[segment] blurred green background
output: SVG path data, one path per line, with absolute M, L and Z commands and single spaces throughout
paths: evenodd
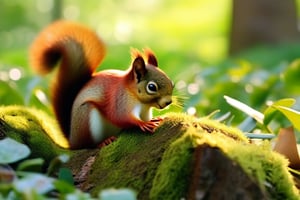
M 300 71 L 300 42 L 296 39 L 289 37 L 288 28 L 274 27 L 272 20 L 282 21 L 287 24 L 295 25 L 295 31 L 298 25 L 290 21 L 285 21 L 285 13 L 280 13 L 270 17 L 270 21 L 262 25 L 258 19 L 266 19 L 255 8 L 253 13 L 244 12 L 242 7 L 237 9 L 251 17 L 256 16 L 251 22 L 254 28 L 261 27 L 267 30 L 262 35 L 266 34 L 266 38 L 274 38 L 276 32 L 278 40 L 262 39 L 252 43 L 236 50 L 231 51 L 235 39 L 243 39 L 255 34 L 245 31 L 237 22 L 236 35 L 232 34 L 235 20 L 247 21 L 240 13 L 235 13 L 236 6 L 244 1 L 232 0 L 181 0 L 90 0 L 86 1 L 78 0 L 1 0 L 0 7 L 0 105 L 18 104 L 38 107 L 50 112 L 48 86 L 50 75 L 45 79 L 33 74 L 28 65 L 27 50 L 35 36 L 41 29 L 55 19 L 63 18 L 80 22 L 96 30 L 106 43 L 108 48 L 107 56 L 100 69 L 113 68 L 126 69 L 130 63 L 130 47 L 140 48 L 149 47 L 156 53 L 160 67 L 176 82 L 176 94 L 185 98 L 183 109 L 172 105 L 168 111 L 182 111 L 199 116 L 205 116 L 218 109 L 221 115 L 229 111 L 235 116 L 232 122 L 238 124 L 246 117 L 228 105 L 222 96 L 227 95 L 237 99 L 261 111 L 265 109 L 268 102 L 287 97 L 295 98 L 297 102 L 294 108 L 300 110 L 299 85 Z M 283 1 L 284 6 L 264 0 L 266 9 L 264 13 L 270 13 L 272 9 L 276 11 L 275 4 L 289 12 L 290 4 L 295 10 L 295 19 L 298 20 L 299 12 L 299 1 Z M 236 40 L 236 44 L 242 44 L 241 40 Z

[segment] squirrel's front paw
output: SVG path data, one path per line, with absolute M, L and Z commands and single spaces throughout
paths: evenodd
M 112 136 L 108 138 L 101 142 L 98 146 L 100 148 L 101 148 L 110 144 L 116 140 L 118 139 L 114 136 Z
M 159 118 L 154 118 L 149 121 L 141 123 L 139 126 L 141 130 L 145 132 L 147 131 L 151 133 L 153 133 L 158 126 L 159 126 L 163 119 L 164 118 L 157 117 Z

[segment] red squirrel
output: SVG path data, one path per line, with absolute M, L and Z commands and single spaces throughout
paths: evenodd
M 153 132 L 160 122 L 160 118 L 152 119 L 151 107 L 161 109 L 172 103 L 173 82 L 170 79 L 163 71 L 158 68 L 158 63 L 156 57 L 150 50 L 145 50 L 143 54 L 136 50 L 132 51 L 132 64 L 126 71 L 116 70 L 106 70 L 95 73 L 96 69 L 105 56 L 105 45 L 95 32 L 84 26 L 75 22 L 63 21 L 57 21 L 45 28 L 36 38 L 33 42 L 29 52 L 31 66 L 38 72 L 42 74 L 48 73 L 58 65 L 56 75 L 51 90 L 52 103 L 56 117 L 64 134 L 68 137 L 71 149 L 89 148 L 97 146 L 112 136 L 117 136 L 121 129 L 134 127 L 138 127 L 144 131 Z

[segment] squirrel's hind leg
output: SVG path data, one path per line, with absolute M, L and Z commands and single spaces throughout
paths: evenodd
M 102 117 L 100 112 L 92 103 L 86 102 L 77 107 L 73 107 L 72 111 L 71 124 L 71 130 L 69 138 L 70 143 L 70 147 L 73 149 L 86 148 L 92 148 L 94 147 L 103 140 L 105 139 L 103 131 L 103 122 Z
M 75 149 L 82 148 L 91 148 L 97 146 L 108 138 L 117 134 L 121 130 L 109 122 L 103 117 L 100 110 L 91 102 L 86 102 L 78 106 L 73 107 L 72 114 L 71 125 L 70 144 L 71 148 Z

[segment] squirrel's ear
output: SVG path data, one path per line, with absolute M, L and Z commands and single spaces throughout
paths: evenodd
M 137 56 L 139 57 L 136 57 L 134 61 L 133 60 L 132 68 L 134 72 L 136 79 L 137 77 L 138 82 L 140 82 L 142 77 L 144 77 L 147 72 L 147 71 L 144 60 L 141 56 Z
M 149 49 L 145 49 L 144 52 L 146 56 L 148 64 L 150 64 L 157 67 L 158 65 L 157 59 L 156 58 L 153 52 Z

